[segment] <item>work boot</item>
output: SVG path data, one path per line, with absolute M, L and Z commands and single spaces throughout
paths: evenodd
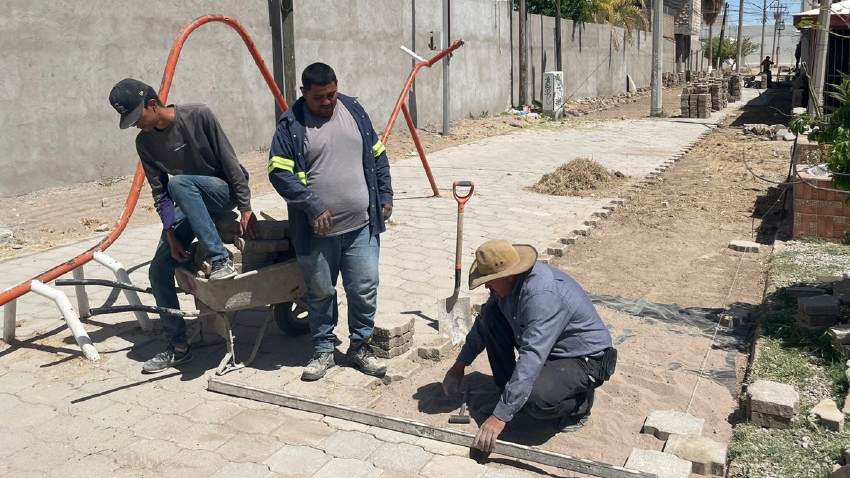
M 158 354 L 154 357 L 143 364 L 143 373 L 157 373 L 179 364 L 188 362 L 193 359 L 191 348 L 187 343 L 186 350 L 182 352 L 176 350 L 173 344 L 169 344 L 166 350 Z
M 237 274 L 232 261 L 226 257 L 221 259 L 217 260 L 212 263 L 212 269 L 209 278 L 210 281 L 226 279 L 237 275 Z
M 303 368 L 301 379 L 304 381 L 315 381 L 320 379 L 325 376 L 327 370 L 335 366 L 333 355 L 333 352 L 315 352 L 312 356 L 307 365 Z
M 346 354 L 347 363 L 351 366 L 358 369 L 363 373 L 370 376 L 383 377 L 387 370 L 387 365 L 378 360 L 369 344 L 365 343 L 358 346 L 354 346 L 350 347 Z
M 593 388 L 587 392 L 585 400 L 580 407 L 579 406 L 576 414 L 563 417 L 560 419 L 558 426 L 559 431 L 563 433 L 572 433 L 581 430 L 586 424 L 590 417 L 595 395 L 595 390 Z

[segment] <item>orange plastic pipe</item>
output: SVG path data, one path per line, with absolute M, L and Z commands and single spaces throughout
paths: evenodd
M 433 192 L 435 196 L 440 197 L 439 191 L 428 162 L 425 155 L 424 149 L 422 147 L 411 116 L 406 103 L 402 103 L 402 112 L 406 121 L 414 143 Z
M 90 261 L 94 253 L 106 250 L 119 237 L 126 227 L 137 203 L 145 178 L 144 172 L 140 161 L 137 167 L 127 200 L 119 218 L 110 234 L 99 243 L 82 254 L 39 275 L 28 281 L 19 284 L 0 293 L 0 307 L 30 292 L 31 280 L 37 280 L 43 283 L 49 282 Z M 205 15 L 185 25 L 178 34 L 170 51 L 161 83 L 159 94 L 161 101 L 165 104 L 169 92 L 180 53 L 187 38 L 195 29 L 207 23 L 214 22 L 223 23 L 231 27 L 239 34 L 253 58 L 282 111 L 288 110 L 288 105 L 263 60 L 252 39 L 242 26 L 232 18 L 224 15 Z

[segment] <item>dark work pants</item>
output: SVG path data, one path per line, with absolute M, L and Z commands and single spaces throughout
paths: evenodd
M 533 417 L 540 419 L 549 419 L 577 415 L 589 415 L 593 403 L 594 385 L 589 376 L 593 375 L 597 385 L 601 385 L 601 361 L 591 358 L 567 358 L 546 361 L 540 374 L 534 383 L 532 390 L 524 408 Z M 512 329 L 496 303 L 490 302 L 485 307 L 479 320 L 484 320 L 485 328 L 485 343 L 489 361 L 496 385 L 502 390 L 513 374 L 516 364 L 515 351 L 518 347 Z

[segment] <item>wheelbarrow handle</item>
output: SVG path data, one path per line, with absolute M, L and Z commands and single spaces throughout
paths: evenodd
M 466 203 L 471 197 L 474 191 L 474 181 L 454 181 L 452 190 L 454 198 L 458 203 L 458 213 L 461 214 L 464 212 Z M 470 187 L 469 191 L 464 195 L 458 194 L 458 187 Z

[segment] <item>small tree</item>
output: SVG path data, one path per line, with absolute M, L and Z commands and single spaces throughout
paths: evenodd
M 584 23 L 594 21 L 594 15 L 598 12 L 599 8 L 596 0 L 560 0 L 561 9 L 563 18 L 567 18 L 575 22 Z M 550 16 L 555 16 L 555 12 L 556 0 L 527 0 L 527 9 L 528 13 Z
M 731 59 L 735 59 L 737 55 L 737 40 L 730 38 L 725 38 L 720 49 L 720 64 Z M 714 38 L 709 45 L 709 40 L 702 40 L 702 47 L 705 58 L 710 59 L 710 52 L 717 52 L 719 39 Z M 750 38 L 744 38 L 742 41 L 742 59 L 757 50 L 760 45 L 752 42 Z
M 646 16 L 645 11 L 646 6 L 644 0 L 596 0 L 599 8 L 597 15 L 604 23 L 610 26 L 612 33 L 612 38 L 615 50 L 619 50 L 619 41 L 615 27 L 622 27 L 624 30 L 624 40 L 630 40 L 633 30 L 649 30 L 649 22 Z

